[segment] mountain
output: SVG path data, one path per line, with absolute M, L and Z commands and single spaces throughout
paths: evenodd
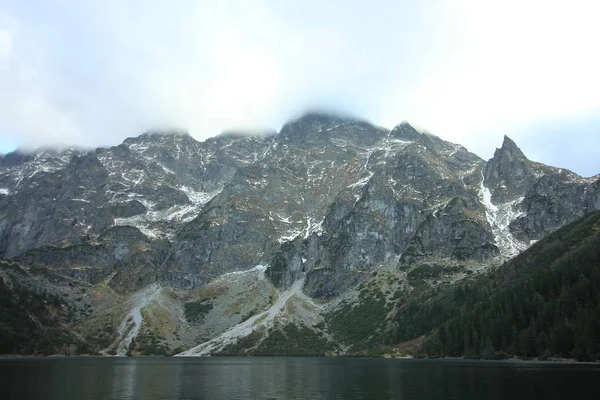
M 600 177 L 584 178 L 569 171 L 529 161 L 509 137 L 487 163 L 464 148 L 402 123 L 390 131 L 356 118 L 312 112 L 286 123 L 279 133 L 228 133 L 200 142 L 182 132 L 150 132 L 125 140 L 121 145 L 93 150 L 13 152 L 0 159 L 0 257 L 6 260 L 0 268 L 6 298 L 15 303 L 25 295 L 39 300 L 56 319 L 36 326 L 60 329 L 70 349 L 93 352 L 145 354 L 205 354 L 232 353 L 267 354 L 291 337 L 306 338 L 320 346 L 300 346 L 294 351 L 344 353 L 383 341 L 394 304 L 408 293 L 446 285 L 492 270 L 554 230 L 600 207 Z M 48 308 L 39 293 L 59 298 L 65 316 Z M 63 352 L 63 342 L 52 351 Z

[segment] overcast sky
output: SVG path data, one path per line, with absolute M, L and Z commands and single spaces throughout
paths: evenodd
M 84 146 L 115 145 L 150 128 L 182 127 L 201 140 L 232 128 L 280 128 L 285 121 L 303 111 L 321 107 L 360 116 L 389 128 L 404 120 L 450 141 L 460 143 L 487 160 L 507 133 L 531 159 L 570 169 L 587 176 L 600 173 L 600 100 L 599 1 L 466 0 L 428 1 L 283 0 L 265 1 L 51 0 L 0 0 L 0 152 L 7 152 L 18 146 L 75 145 Z

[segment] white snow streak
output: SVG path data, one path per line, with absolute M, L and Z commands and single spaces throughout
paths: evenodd
M 313 233 L 317 233 L 317 236 L 321 236 L 323 232 L 322 225 L 324 221 L 324 217 L 319 223 L 315 224 L 312 223 L 313 219 L 309 217 L 307 217 L 307 225 L 305 234 L 304 239 L 306 239 Z
M 364 186 L 368 183 L 371 178 L 372 175 L 364 178 L 363 178 L 356 182 L 347 186 L 349 188 L 353 188 L 357 187 L 359 188 Z
M 485 208 L 486 218 L 490 225 L 495 238 L 495 243 L 499 250 L 503 259 L 508 259 L 518 254 L 527 248 L 527 245 L 522 243 L 515 239 L 510 231 L 509 226 L 511 222 L 522 215 L 523 212 L 515 211 L 515 209 L 523 199 L 522 197 L 510 202 L 505 203 L 497 206 L 492 203 L 491 198 L 491 193 L 488 188 L 484 186 L 484 177 L 482 172 L 482 178 L 479 191 L 479 198 Z
M 240 271 L 235 271 L 223 274 L 210 283 L 220 282 L 224 281 L 238 278 L 246 275 L 255 273 L 259 273 L 260 279 L 264 279 L 264 273 L 268 267 L 267 265 L 258 265 L 248 270 Z
M 278 239 L 277 240 L 280 244 L 291 241 L 295 239 L 302 234 L 302 229 L 297 228 L 287 232 L 287 233 Z
M 162 229 L 153 229 L 152 224 L 163 221 L 175 221 L 184 223 L 190 221 L 197 216 L 203 207 L 207 203 L 220 193 L 220 190 L 212 193 L 196 191 L 188 187 L 184 186 L 179 189 L 185 193 L 192 204 L 182 205 L 176 205 L 165 210 L 155 211 L 152 210 L 154 204 L 150 202 L 144 202 L 142 198 L 136 198 L 141 202 L 149 209 L 146 214 L 123 218 L 116 218 L 114 221 L 115 226 L 132 226 L 138 229 L 147 236 L 151 238 L 157 238 L 161 236 L 163 231 Z

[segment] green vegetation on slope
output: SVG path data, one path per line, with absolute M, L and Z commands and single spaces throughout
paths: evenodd
M 289 324 L 279 328 L 274 328 L 269 331 L 267 336 L 263 339 L 265 332 L 265 328 L 260 328 L 237 342 L 227 346 L 216 355 L 221 356 L 244 356 L 248 355 L 255 356 L 323 356 L 328 352 L 334 350 L 334 346 L 318 334 L 318 333 L 303 325 L 299 326 Z
M 257 348 L 253 350 L 250 354 L 258 356 L 324 356 L 326 352 L 333 350 L 333 346 L 318 334 L 314 331 L 302 325 L 299 326 L 288 324 L 282 330 L 274 329 L 260 344 Z
M 66 328 L 64 324 L 69 316 L 67 305 L 56 295 L 49 293 L 37 293 L 20 284 L 17 279 L 10 280 L 6 277 L 0 276 L 0 354 L 29 354 L 40 355 L 63 354 L 76 354 L 89 353 L 90 351 L 86 343 Z M 18 268 L 7 262 L 0 262 L 0 271 Z
M 372 347 L 381 343 L 381 338 L 382 327 L 385 323 L 387 315 L 391 308 L 386 303 L 384 294 L 378 290 L 371 291 L 364 289 L 359 296 L 359 303 L 352 305 L 346 303 L 345 305 L 331 314 L 327 322 L 327 331 L 331 333 L 335 339 L 343 343 L 350 345 L 353 352 Z
M 204 320 L 205 315 L 213 309 L 213 302 L 210 300 L 204 300 L 202 301 L 198 301 L 185 303 L 184 307 L 186 319 L 190 322 L 196 322 Z
M 138 355 L 136 354 L 147 355 L 166 355 L 170 354 L 169 348 L 165 344 L 165 339 L 154 331 L 150 330 L 145 330 L 138 335 L 137 337 L 133 338 L 129 348 L 128 354 Z
M 600 360 L 600 212 L 591 213 L 553 233 L 495 271 L 477 279 L 442 289 L 435 295 L 430 292 L 404 302 L 396 311 L 391 343 L 401 343 L 427 334 L 421 353 L 428 357 L 457 356 L 491 358 L 515 356 L 526 358 L 570 357 L 583 361 Z

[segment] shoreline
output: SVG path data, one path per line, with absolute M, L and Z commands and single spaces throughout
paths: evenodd
M 466 362 L 500 364 L 512 364 L 516 365 L 521 364 L 544 365 L 581 365 L 600 366 L 600 361 L 578 361 L 574 359 L 560 358 L 552 358 L 548 360 L 511 358 L 499 360 L 483 359 L 472 359 L 457 357 L 431 358 L 399 357 L 376 357 L 354 356 L 275 356 L 210 356 L 210 358 L 310 358 L 339 358 L 358 359 L 362 358 L 367 359 L 404 360 L 435 362 L 442 362 L 446 361 L 453 362 Z M 74 359 L 81 358 L 116 359 L 145 358 L 209 358 L 206 356 L 191 356 L 181 357 L 156 355 L 134 356 L 116 356 L 94 355 L 65 355 L 55 354 L 53 355 L 0 355 L 0 360 L 42 359 L 63 358 L 70 358 Z
M 474 359 L 455 357 L 447 357 L 443 358 L 414 358 L 419 360 L 436 361 L 450 361 L 473 362 L 487 362 L 494 363 L 517 364 L 542 364 L 557 365 L 561 364 L 580 365 L 595 365 L 600 366 L 600 361 L 578 361 L 574 359 L 560 358 L 553 358 L 546 360 L 512 358 L 495 360 L 491 359 Z

